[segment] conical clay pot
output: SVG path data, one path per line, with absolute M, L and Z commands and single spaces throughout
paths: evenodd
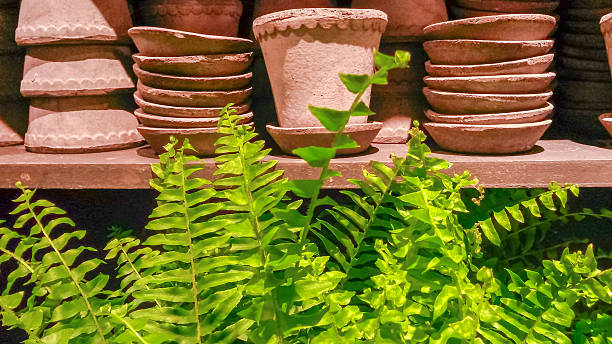
M 254 33 L 261 46 L 270 79 L 280 127 L 313 127 L 320 126 L 320 122 L 307 110 L 309 105 L 345 110 L 350 108 L 355 96 L 345 88 L 338 75 L 339 73 L 354 74 L 371 74 L 374 70 L 373 51 L 379 47 L 381 37 L 386 27 L 387 17 L 384 12 L 373 10 L 345 9 L 297 9 L 273 13 L 257 18 L 253 25 Z M 349 123 L 365 123 L 368 117 L 353 117 Z M 369 89 L 363 96 L 364 103 L 369 104 L 371 91 Z
M 352 8 L 364 8 L 377 9 L 383 11 L 388 15 L 389 21 L 388 26 L 383 36 L 398 37 L 410 37 L 418 39 L 424 36 L 423 28 L 429 25 L 441 22 L 447 21 L 448 17 L 445 0 L 431 0 L 427 1 L 417 0 L 387 0 L 383 1 L 377 0 L 352 0 Z
M 237 36 L 240 18 L 242 14 L 242 3 L 238 0 L 148 0 L 139 2 L 140 13 L 144 25 L 161 27 L 198 33 L 205 34 L 225 36 Z
M 17 44 L 22 45 L 59 44 L 72 44 L 102 42 L 119 42 L 126 43 L 130 42 L 127 31 L 132 26 L 132 22 L 126 0 L 54 0 L 50 1 L 30 0 L 22 0 L 19 17 L 19 25 L 15 33 Z
M 601 30 L 604 36 L 610 69 L 612 70 L 612 12 L 602 17 L 600 22 Z

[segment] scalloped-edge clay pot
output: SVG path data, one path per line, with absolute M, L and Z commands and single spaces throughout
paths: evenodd
M 269 124 L 265 127 L 269 133 L 282 151 L 293 156 L 294 149 L 310 146 L 331 147 L 336 134 L 322 127 L 289 128 L 276 126 Z M 381 129 L 383 124 L 379 122 L 373 122 L 362 124 L 348 124 L 343 132 L 358 143 L 359 147 L 348 149 L 342 149 L 337 152 L 338 155 L 345 155 L 362 153 L 370 147 L 373 140 Z
M 20 92 L 20 83 L 23 75 L 24 55 L 0 55 L 0 102 L 14 101 L 22 99 Z
M 565 131 L 579 137 L 591 140 L 594 139 L 604 139 L 609 137 L 608 131 L 604 128 L 599 120 L 599 116 L 603 113 L 607 112 L 611 107 L 609 106 L 604 109 L 592 109 L 594 110 L 586 109 L 571 109 L 560 107 L 556 108 L 555 120 L 558 121 L 559 127 Z
M 129 44 L 130 40 L 127 34 L 128 29 L 133 26 L 126 0 L 54 0 L 50 1 L 32 0 L 22 0 L 19 15 L 19 24 L 14 36 L 19 45 L 61 44 L 83 44 L 101 42 L 114 42 Z
M 170 142 L 170 139 L 173 135 L 181 144 L 187 138 L 192 146 L 195 148 L 196 152 L 186 151 L 199 156 L 214 156 L 216 151 L 215 142 L 224 135 L 217 132 L 217 127 L 207 128 L 161 128 L 147 127 L 142 125 L 137 128 L 139 133 L 144 137 L 147 142 L 155 152 L 157 154 L 161 154 L 165 152 L 164 146 Z
M 423 28 L 428 39 L 432 40 L 465 39 L 490 40 L 501 40 L 505 41 L 512 40 L 518 41 L 539 40 L 546 39 L 552 32 L 556 24 L 556 20 L 553 16 L 538 14 L 509 14 L 463 19 L 434 24 Z
M 25 138 L 25 146 L 28 151 L 40 153 L 81 153 L 105 151 L 123 149 L 138 146 L 143 142 L 143 138 L 139 135 L 136 129 L 138 122 L 132 113 L 133 109 L 129 96 L 114 96 L 35 98 L 31 100 L 29 125 Z
M 528 123 L 540 121 L 545 119 L 553 112 L 554 108 L 550 102 L 546 106 L 538 109 L 514 112 L 504 113 L 481 114 L 467 115 L 457 115 L 441 114 L 431 110 L 427 110 L 426 113 L 427 118 L 434 122 L 454 124 L 480 124 L 484 125 L 495 124 L 505 124 Z
M 141 124 L 148 127 L 169 128 L 202 128 L 217 127 L 220 117 L 198 118 L 185 118 L 173 117 L 159 116 L 146 113 L 141 109 L 135 109 L 134 114 Z M 238 116 L 240 117 L 238 124 L 244 124 L 250 122 L 253 116 L 252 111 Z
M 555 77 L 555 73 L 549 72 L 550 73 L 538 74 L 497 75 L 491 76 L 445 77 L 432 77 L 428 76 L 423 79 L 429 88 L 442 91 L 454 92 L 477 93 L 502 94 L 539 93 L 543 92 L 548 89 Z
M 239 23 L 243 8 L 241 0 L 146 0 L 138 3 L 140 13 L 143 24 L 147 26 L 163 27 L 173 29 L 205 34 L 234 37 L 238 34 Z
M 601 18 L 600 23 L 601 30 L 604 36 L 605 44 L 610 68 L 612 71 L 612 13 L 607 14 Z
M 199 34 L 184 31 L 153 27 L 132 27 L 128 32 L 140 53 L 146 56 L 167 57 L 221 54 L 232 54 L 252 52 L 255 47 L 252 40 L 241 38 Z
M 549 119 L 538 122 L 515 124 L 479 125 L 435 123 L 432 122 L 423 124 L 428 132 L 442 149 L 452 151 L 466 153 L 489 154 L 507 154 L 523 152 L 531 150 L 549 127 L 552 121 Z
M 450 114 L 483 114 L 512 112 L 536 109 L 545 106 L 547 102 L 553 95 L 552 91 L 534 94 L 477 94 L 449 92 L 433 90 L 425 87 L 423 93 L 434 110 L 441 113 Z
M 176 76 L 197 77 L 212 77 L 238 75 L 247 72 L 253 61 L 253 52 L 238 54 L 207 55 L 187 56 L 165 57 L 152 57 L 141 54 L 137 54 L 133 55 L 133 59 L 140 68 L 149 72 Z
M 339 73 L 356 74 L 370 74 L 374 69 L 373 52 L 378 49 L 388 19 L 384 12 L 376 10 L 350 9 L 327 9 L 300 9 L 277 12 L 259 17 L 253 22 L 253 31 L 261 46 L 271 84 L 280 126 L 288 128 L 311 127 L 320 126 L 320 122 L 308 110 L 309 105 L 339 109 L 349 109 L 354 99 L 354 95 L 346 89 L 338 75 Z M 366 123 L 367 117 L 353 117 L 349 123 Z M 370 88 L 363 96 L 362 100 L 369 105 L 371 92 Z
M 612 136 L 612 113 L 605 113 L 600 116 L 599 119 L 601 123 L 606 129 L 611 136 Z
M 558 49 L 558 55 L 571 57 L 578 58 L 588 57 L 588 59 L 593 60 L 607 62 L 608 60 L 607 53 L 605 49 L 595 48 L 597 49 L 581 47 L 577 47 L 566 44 L 561 44 Z
M 485 76 L 490 75 L 534 74 L 541 74 L 546 72 L 551 65 L 554 59 L 554 53 L 535 57 L 513 61 L 487 64 L 467 65 L 442 65 L 432 64 L 429 60 L 425 64 L 426 71 L 432 76 L 441 77 Z
M 433 64 L 460 65 L 471 65 L 504 62 L 545 55 L 553 48 L 554 40 L 524 41 L 497 41 L 475 40 L 465 40 L 437 40 L 424 42 L 423 45 Z
M 607 62 L 591 60 L 586 59 L 569 57 L 565 56 L 559 56 L 560 64 L 564 67 L 572 69 L 580 70 L 584 70 L 606 72 L 610 72 L 610 67 Z
M 387 0 L 383 1 L 377 0 L 352 0 L 351 8 L 376 9 L 385 12 L 388 16 L 389 22 L 386 30 L 383 36 L 388 37 L 410 37 L 419 39 L 424 36 L 423 28 L 431 24 L 448 21 L 448 17 L 445 0 L 431 0 L 427 1 L 417 0 Z
M 585 81 L 561 80 L 556 90 L 558 93 L 565 101 L 574 102 L 595 102 L 607 99 L 612 99 L 612 82 L 593 82 Z
M 50 45 L 48 46 L 38 46 L 29 48 L 25 59 L 23 79 L 21 83 L 21 94 L 28 97 L 103 95 L 113 93 L 124 93 L 133 91 L 135 86 L 131 69 L 130 46 L 100 45 Z
M 18 145 L 23 143 L 28 121 L 28 104 L 24 102 L 6 102 L 4 103 L 0 103 L 0 147 L 14 145 Z
M 0 8 L 0 54 L 7 54 L 16 53 L 22 50 L 15 42 L 15 30 L 17 26 L 18 22 L 18 16 L 19 10 L 16 8 Z
M 248 100 L 252 92 L 252 88 L 230 91 L 184 91 L 168 90 L 149 87 L 144 85 L 138 81 L 137 88 L 142 98 L 146 101 L 163 105 L 167 105 L 181 107 L 222 107 L 230 103 L 242 103 Z
M 548 14 L 553 12 L 559 5 L 559 1 L 539 1 L 517 0 L 455 0 L 456 4 L 464 8 L 488 11 L 502 12 L 507 13 L 541 13 Z
M 140 82 L 147 86 L 164 89 L 174 90 L 197 91 L 210 91 L 243 89 L 250 85 L 252 74 L 251 72 L 239 75 L 218 77 L 194 77 L 174 76 L 155 73 L 142 70 L 135 64 L 133 69 Z
M 219 117 L 223 108 L 224 107 L 178 107 L 158 104 L 149 102 L 142 99 L 138 91 L 134 93 L 134 99 L 137 105 L 147 113 L 166 117 L 189 118 L 204 118 Z M 242 114 L 250 111 L 250 100 L 249 102 L 233 105 L 230 109 L 235 110 L 235 114 Z
M 583 81 L 608 82 L 612 81 L 610 71 L 594 71 L 577 69 L 567 68 L 557 68 L 557 74 L 560 79 Z
M 255 0 L 254 6 L 253 19 L 263 15 L 275 12 L 292 9 L 303 8 L 331 8 L 336 7 L 337 4 L 335 0 Z

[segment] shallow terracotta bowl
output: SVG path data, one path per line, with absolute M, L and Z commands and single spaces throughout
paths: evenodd
M 552 104 L 548 103 L 542 108 L 531 110 L 503 113 L 459 115 L 440 114 L 432 110 L 427 110 L 426 113 L 427 118 L 435 122 L 441 123 L 458 124 L 479 124 L 483 125 L 498 124 L 505 124 L 528 123 L 542 121 L 552 114 L 554 108 Z
M 554 40 L 520 41 L 502 41 L 457 39 L 455 40 L 436 40 L 424 42 L 423 46 L 433 64 L 458 65 L 471 65 L 503 62 L 523 59 L 547 54 L 553 48 Z
M 143 125 L 148 127 L 167 128 L 202 128 L 217 127 L 220 117 L 198 118 L 185 118 L 173 117 L 159 116 L 146 113 L 142 109 L 138 109 L 133 113 Z M 242 124 L 250 122 L 253 116 L 252 111 L 241 115 L 238 123 Z
M 249 86 L 252 78 L 252 73 L 248 73 L 231 76 L 209 77 L 195 77 L 175 76 L 156 73 L 145 71 L 135 64 L 133 68 L 135 74 L 144 85 L 156 88 L 171 90 L 200 91 L 236 90 L 245 88 Z
M 533 93 L 538 93 L 543 92 L 548 89 L 555 77 L 555 72 L 540 74 L 526 74 L 508 75 L 486 76 L 448 77 L 425 77 L 424 80 L 427 86 L 433 89 L 452 92 L 479 93 L 508 94 Z
M 184 107 L 164 105 L 154 103 L 146 101 L 142 98 L 139 92 L 134 92 L 134 99 L 136 103 L 144 112 L 160 116 L 187 118 L 202 118 L 219 117 L 223 107 Z M 229 108 L 236 111 L 235 114 L 242 114 L 248 112 L 250 109 L 250 101 L 248 102 L 235 105 Z
M 253 52 L 248 53 L 186 56 L 158 57 L 146 56 L 142 54 L 134 54 L 132 57 L 136 64 L 143 70 L 155 73 L 178 76 L 197 77 L 205 77 L 226 76 L 243 74 L 248 70 L 252 63 L 253 59 Z

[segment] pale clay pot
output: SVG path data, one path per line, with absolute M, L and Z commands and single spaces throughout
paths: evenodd
M 308 106 L 327 107 L 340 110 L 348 110 L 356 97 L 346 89 L 339 78 L 338 73 L 355 74 L 370 74 L 374 72 L 373 51 L 378 49 L 382 35 L 386 27 L 387 17 L 385 13 L 376 10 L 340 9 L 297 9 L 273 13 L 257 18 L 253 24 L 254 35 L 260 43 L 269 75 L 280 126 L 285 128 L 310 127 L 321 126 L 320 122 L 309 112 Z M 368 117 L 353 117 L 349 123 L 367 123 Z M 370 103 L 371 90 L 367 90 L 362 99 L 366 104 Z
M 612 12 L 602 17 L 600 22 L 601 30 L 603 34 L 605 40 L 605 44 L 607 52 L 609 65 L 612 71 Z

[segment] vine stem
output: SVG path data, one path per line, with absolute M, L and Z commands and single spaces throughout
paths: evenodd
M 139 279 L 142 279 L 142 276 L 136 268 L 133 263 L 128 254 L 125 250 L 122 244 L 120 244 L 120 249 L 126 260 L 129 264 L 134 273 L 138 276 Z M 162 306 L 159 301 L 156 299 L 153 301 L 156 303 L 157 307 L 161 308 Z M 145 284 L 145 286 L 144 284 L 145 289 L 150 290 L 149 286 Z
M 130 324 L 121 317 L 115 314 L 111 313 L 109 313 L 111 317 L 112 317 L 123 324 L 129 331 L 139 340 L 141 344 L 149 344 L 145 339 L 141 337 L 139 333 L 133 328 L 131 324 Z

